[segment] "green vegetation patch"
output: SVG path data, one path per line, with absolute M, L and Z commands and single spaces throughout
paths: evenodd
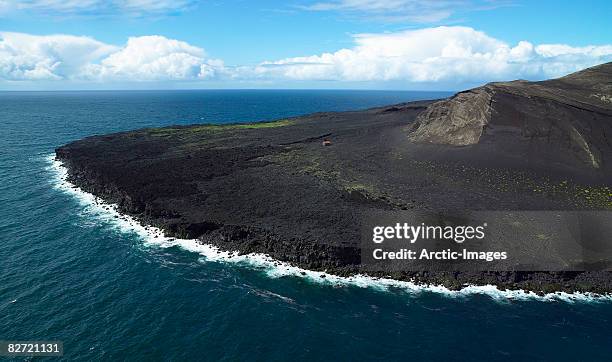
M 267 122 L 243 123 L 237 124 L 211 124 L 183 127 L 172 127 L 149 129 L 147 133 L 154 136 L 164 137 L 165 136 L 190 136 L 210 133 L 214 133 L 234 130 L 255 129 L 274 128 L 288 126 L 294 124 L 295 121 L 284 119 L 280 120 Z
M 384 196 L 382 192 L 376 188 L 373 184 L 363 180 L 359 175 L 355 175 L 348 168 L 337 165 L 327 165 L 324 157 L 320 155 L 314 155 L 302 149 L 293 149 L 273 156 L 269 158 L 270 161 L 288 166 L 293 169 L 302 174 L 307 174 L 315 177 L 322 181 L 332 184 L 336 188 L 344 191 L 350 194 L 355 193 L 362 194 L 364 198 L 375 200 Z
M 532 175 L 522 171 L 507 169 L 480 168 L 459 164 L 440 164 L 428 161 L 409 160 L 416 167 L 427 170 L 437 179 L 463 183 L 467 187 L 471 185 L 488 188 L 500 192 L 522 193 L 536 195 L 546 198 L 558 199 L 563 200 L 580 209 L 612 209 L 612 190 L 609 186 L 601 185 L 585 185 L 568 180 L 554 180 L 548 177 Z

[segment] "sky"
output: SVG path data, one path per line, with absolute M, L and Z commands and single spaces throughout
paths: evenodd
M 539 80 L 562 76 L 590 66 L 612 61 L 612 1 L 484 0 L 288 0 L 280 1 L 258 0 L 0 0 L 0 90 L 267 88 L 442 90 L 462 90 L 489 82 L 518 79 Z

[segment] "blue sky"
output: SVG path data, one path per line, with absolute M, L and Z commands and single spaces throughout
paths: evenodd
M 0 89 L 161 88 L 316 88 L 461 89 L 489 81 L 519 78 L 540 79 L 563 75 L 575 70 L 612 60 L 612 27 L 609 20 L 612 13 L 612 2 L 469 0 L 420 1 L 410 0 L 297 0 L 273 1 L 213 0 L 209 1 L 97 0 L 0 0 Z

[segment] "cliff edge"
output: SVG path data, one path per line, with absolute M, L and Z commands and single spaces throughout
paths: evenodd
M 479 144 L 495 144 L 499 145 L 492 156 L 506 158 L 517 155 L 529 160 L 549 161 L 570 168 L 592 170 L 604 170 L 607 176 L 612 159 L 612 63 L 606 63 L 557 79 L 538 82 L 517 81 L 494 83 L 460 93 L 448 99 L 439 101 L 429 106 L 427 110 L 418 116 L 415 123 L 408 130 L 410 140 L 415 142 L 459 146 L 467 146 Z

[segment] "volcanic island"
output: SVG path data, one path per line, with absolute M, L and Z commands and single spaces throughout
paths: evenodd
M 69 182 L 117 207 L 145 224 L 161 228 L 167 236 L 195 239 L 227 251 L 264 254 L 299 267 L 342 276 L 361 274 L 442 285 L 456 290 L 467 284 L 493 284 L 502 289 L 524 289 L 538 292 L 569 291 L 612 293 L 612 271 L 565 271 L 369 271 L 361 264 L 361 224 L 374 212 L 451 212 L 455 210 L 539 211 L 544 210 L 612 210 L 612 63 L 606 63 L 559 78 L 540 82 L 517 81 L 492 83 L 459 93 L 447 99 L 404 103 L 359 111 L 318 113 L 266 122 L 231 124 L 204 124 L 145 129 L 90 137 L 56 148 L 56 157 L 67 168 Z M 610 234 L 604 242 L 612 245 Z

